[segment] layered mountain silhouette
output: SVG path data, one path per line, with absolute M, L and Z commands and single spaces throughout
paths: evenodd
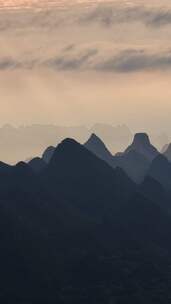
M 148 170 L 150 163 L 159 153 L 155 147 L 151 144 L 148 135 L 145 133 L 136 133 L 134 137 L 132 144 L 122 153 L 115 155 L 114 160 L 114 166 L 119 166 L 124 169 L 128 176 L 134 180 L 134 181 L 139 183 L 142 182 Z
M 96 212 L 102 209 L 109 207 L 102 199 L 104 196 L 111 208 L 116 206 L 112 202 L 116 201 L 116 195 L 121 201 L 125 194 L 128 198 L 134 187 L 134 184 L 127 176 L 122 169 L 113 170 L 106 162 L 96 157 L 95 155 L 73 139 L 66 139 L 57 147 L 49 164 L 49 165 L 45 171 L 45 175 L 46 183 L 49 183 L 50 190 L 60 195 L 65 196 L 67 200 L 71 200 L 77 207 L 86 209 L 90 211 L 91 207 Z
M 84 145 L 88 150 L 92 152 L 98 157 L 110 164 L 112 163 L 112 159 L 113 157 L 111 153 L 107 148 L 103 142 L 99 137 L 94 134 L 92 134 L 90 138 L 88 140 Z
M 36 158 L 27 164 L 21 161 L 13 167 L 0 162 L 0 238 L 1 242 L 0 259 L 0 303 L 47 303 L 52 304 L 91 303 L 144 303 L 170 303 L 171 292 L 170 285 L 171 245 L 170 240 L 171 226 L 170 203 L 170 189 L 171 171 L 169 161 L 163 156 L 157 154 L 155 158 L 143 156 L 149 151 L 142 154 L 140 150 L 130 149 L 122 154 L 112 156 L 101 140 L 93 135 L 85 146 L 70 138 L 65 139 L 54 149 L 50 159 Z M 148 167 L 144 180 L 137 185 L 128 175 L 126 170 L 140 176 L 148 163 Z M 107 157 L 110 155 L 111 163 Z
M 95 123 L 90 129 L 85 126 L 68 126 L 68 127 L 56 125 L 41 125 L 43 124 L 24 125 L 19 127 L 15 127 L 11 125 L 5 125 L 0 128 L 0 140 L 1 144 L 0 155 L 0 160 L 13 164 L 21 160 L 29 159 L 41 155 L 45 148 L 49 146 L 55 146 L 59 143 L 64 139 L 68 137 L 73 138 L 82 143 L 86 141 L 89 136 L 93 133 L 100 137 L 104 143 L 105 143 L 112 154 L 116 154 L 119 151 L 124 151 L 130 142 L 132 137 L 132 133 L 129 128 L 125 125 L 118 125 L 114 126 L 109 124 L 101 123 Z M 168 138 L 166 134 L 161 134 L 155 132 L 155 134 L 150 134 L 152 141 L 161 152 L 161 147 L 163 147 L 165 143 L 168 143 Z
M 127 152 L 125 152 L 117 155 L 113 157 L 113 164 L 112 162 L 113 167 L 119 166 L 120 167 L 124 170 L 131 179 L 138 183 L 142 182 L 148 170 L 150 163 L 148 159 L 144 157 L 141 153 L 137 152 L 134 150 L 130 150 Z
M 150 164 L 150 160 L 152 159 L 152 154 L 149 158 L 149 154 L 152 152 L 153 156 L 158 154 L 157 150 L 151 145 L 147 135 L 139 133 L 135 135 L 132 145 L 127 148 L 125 152 L 121 153 L 117 153 L 114 157 L 106 147 L 102 140 L 94 134 L 92 134 L 88 141 L 85 143 L 85 147 L 90 151 L 100 158 L 106 161 L 110 166 L 114 168 L 119 167 L 123 169 L 131 179 L 132 179 L 136 182 L 141 182 L 146 174 Z M 148 155 L 148 157 L 145 156 Z
M 125 150 L 126 153 L 131 151 L 135 151 L 143 155 L 146 159 L 150 161 L 154 159 L 159 153 L 155 147 L 151 144 L 148 135 L 145 133 L 139 133 L 135 134 L 132 144 Z
M 161 154 L 160 154 L 153 160 L 150 166 L 148 171 L 148 175 L 149 175 L 155 179 L 162 184 L 165 188 L 170 189 L 171 189 L 171 164 L 166 157 Z

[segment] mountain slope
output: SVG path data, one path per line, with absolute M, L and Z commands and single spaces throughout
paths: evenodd
M 148 169 L 150 163 L 148 159 L 137 151 L 131 149 L 123 153 L 119 153 L 114 156 L 112 156 L 112 155 L 100 138 L 98 137 L 94 134 L 92 134 L 88 141 L 84 144 L 85 147 L 101 159 L 107 162 L 110 166 L 114 168 L 119 167 L 123 169 L 126 173 L 133 181 L 138 182 L 138 183 L 142 181 Z
M 167 159 L 166 157 L 160 154 L 153 160 L 148 171 L 148 175 L 152 177 L 158 181 L 160 183 L 167 189 L 171 189 L 171 164 Z
M 94 134 L 92 134 L 90 138 L 88 140 L 84 145 L 87 149 L 93 153 L 98 157 L 110 164 L 112 160 L 112 155 L 103 142 L 99 137 Z
M 135 187 L 134 183 L 128 178 L 124 172 L 120 169 L 113 170 L 107 163 L 97 157 L 83 146 L 71 139 L 66 139 L 57 147 L 47 169 L 44 173 L 46 183 L 52 191 L 67 198 L 80 208 L 84 208 L 91 212 L 91 209 L 97 212 L 98 208 L 109 208 L 114 208 L 117 199 L 122 202 L 130 196 Z
M 112 166 L 114 167 L 118 166 L 122 168 L 132 180 L 138 183 L 142 182 L 143 179 L 149 167 L 150 162 L 144 156 L 138 152 L 137 152 L 134 150 L 130 150 L 130 151 L 122 153 L 118 155 L 115 155 L 113 158 Z
M 28 162 L 28 164 L 32 169 L 35 173 L 38 173 L 42 171 L 46 167 L 46 163 L 45 162 L 42 158 L 38 157 L 37 157 L 35 158 L 34 158 Z
M 52 157 L 55 150 L 55 147 L 51 146 L 49 146 L 44 152 L 42 156 L 42 159 L 47 163 L 49 163 Z

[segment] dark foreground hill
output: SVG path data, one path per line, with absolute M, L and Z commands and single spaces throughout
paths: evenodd
M 77 303 L 105 303 L 109 304 L 132 303 L 170 303 L 171 295 L 171 244 L 170 240 L 171 228 L 171 220 L 168 205 L 168 195 L 165 204 L 165 189 L 152 179 L 146 181 L 141 186 L 137 186 L 126 174 L 123 170 L 118 167 L 114 169 L 83 146 L 71 139 L 66 139 L 55 150 L 48 164 L 40 170 L 34 171 L 29 164 L 20 163 L 15 166 L 0 164 L 0 238 L 1 242 L 0 259 L 0 303 L 19 303 L 23 304 L 52 303 L 66 304 Z M 155 196 L 155 183 L 157 183 L 160 195 Z M 41 161 L 36 159 L 36 165 L 42 165 Z

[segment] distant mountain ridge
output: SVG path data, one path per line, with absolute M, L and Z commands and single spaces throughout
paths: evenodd
M 145 133 L 137 133 L 136 135 L 135 133 L 134 139 L 132 143 L 125 151 L 125 153 L 127 153 L 131 151 L 135 151 L 143 155 L 146 159 L 150 161 L 154 159 L 159 153 L 155 147 L 151 144 L 148 135 Z
M 130 142 L 133 135 L 132 131 L 125 125 L 119 125 L 114 126 L 110 124 L 104 123 L 95 123 L 92 127 L 80 126 L 70 126 L 46 125 L 37 124 L 25 126 L 14 127 L 11 125 L 5 125 L 0 128 L 0 141 L 1 145 L 0 154 L 0 160 L 8 163 L 13 164 L 21 160 L 29 160 L 38 156 L 41 157 L 42 153 L 46 148 L 51 146 L 55 146 L 59 143 L 64 139 L 68 137 L 73 138 L 79 142 L 84 143 L 90 137 L 92 133 L 96 134 L 105 144 L 108 150 L 113 154 L 115 154 L 120 151 L 124 151 Z M 158 147 L 160 151 L 164 144 L 169 142 L 169 138 L 164 134 L 160 134 L 156 132 L 155 134 L 151 133 L 152 142 Z M 13 153 L 10 153 L 12 149 Z
M 150 163 L 155 156 L 159 154 L 159 153 L 155 147 L 151 145 L 150 141 L 147 134 L 143 133 L 138 133 L 134 135 L 133 143 L 122 153 L 117 153 L 114 157 L 106 147 L 102 140 L 94 134 L 91 135 L 88 141 L 84 144 L 86 148 L 95 154 L 95 155 L 104 160 L 113 168 L 119 167 L 123 169 L 128 175 L 132 179 L 136 182 L 141 182 L 145 176 L 149 167 Z

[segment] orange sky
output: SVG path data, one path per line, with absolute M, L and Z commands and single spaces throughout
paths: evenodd
M 171 127 L 170 123 L 171 107 L 170 79 L 171 65 L 171 44 L 170 40 L 171 28 L 171 18 L 170 1 L 166 0 L 157 1 L 100 1 L 97 6 L 97 1 L 84 1 L 92 5 L 81 5 L 79 1 L 29 1 L 23 0 L 9 1 L 0 0 L 0 7 L 20 6 L 27 7 L 32 4 L 41 6 L 45 10 L 0 10 L 0 93 L 1 107 L 0 118 L 1 124 L 8 123 L 16 124 L 37 122 L 44 123 L 75 124 L 91 124 L 98 121 L 114 123 L 126 123 L 134 129 L 143 129 L 143 127 L 156 129 L 160 125 L 161 130 L 166 130 Z M 76 5 L 67 10 L 67 3 Z M 66 10 L 59 9 L 63 4 Z M 55 8 L 51 9 L 52 4 Z

